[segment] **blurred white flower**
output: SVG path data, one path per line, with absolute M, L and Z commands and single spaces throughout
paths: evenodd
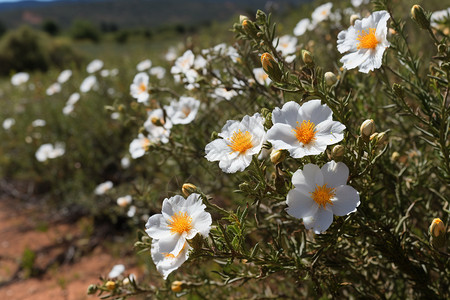
M 22 84 L 27 82 L 29 80 L 30 76 L 28 73 L 24 72 L 20 72 L 15 74 L 11 77 L 11 82 L 14 86 L 18 86 Z
M 333 4 L 331 2 L 327 2 L 329 3 L 326 3 L 317 7 L 313 12 L 311 16 L 313 25 L 314 24 L 317 24 L 327 19 L 330 15 Z
M 131 162 L 128 156 L 124 156 L 121 160 L 121 164 L 122 168 L 126 169 L 127 168 L 130 166 Z
M 359 7 L 360 5 L 364 3 L 365 4 L 369 3 L 371 1 L 369 0 L 351 0 L 351 4 L 355 7 Z
M 149 147 L 151 144 L 150 140 L 141 133 L 140 133 L 137 138 L 132 141 L 129 146 L 129 151 L 131 155 L 132 158 L 135 159 L 141 157 L 148 151 Z
M 431 15 L 430 19 L 431 23 L 431 26 L 436 27 L 438 27 L 438 22 L 443 21 L 450 18 L 450 8 L 449 8 L 442 10 L 433 12 Z
M 144 60 L 138 63 L 136 67 L 137 71 L 140 72 L 144 71 L 150 68 L 151 68 L 152 65 L 152 61 L 149 59 L 145 59 L 147 60 Z
M 249 166 L 252 160 L 252 156 L 259 153 L 265 140 L 264 120 L 257 112 L 252 116 L 245 115 L 242 121 L 228 120 L 219 134 L 219 138 L 207 144 L 205 148 L 206 156 L 205 156 L 208 161 L 219 161 L 219 166 L 223 172 L 230 173 L 234 173 L 238 171 L 242 171 Z
M 9 130 L 15 123 L 16 122 L 14 118 L 8 118 L 3 121 L 2 125 L 5 130 Z
M 147 131 L 149 140 L 153 143 L 166 143 L 169 141 L 170 131 L 173 125 L 169 118 L 164 118 L 164 113 L 162 109 L 156 109 L 148 112 L 148 118 L 144 124 L 144 127 Z
M 275 108 L 272 113 L 272 118 L 273 126 L 267 131 L 267 139 L 272 145 L 275 150 L 286 149 L 293 158 L 301 158 L 305 156 L 321 154 L 326 150 L 327 146 L 337 143 L 343 139 L 343 131 L 346 127 L 342 124 L 332 120 L 332 111 L 327 105 L 321 105 L 321 100 L 310 100 L 301 106 L 297 103 L 293 101 L 285 103 L 281 109 Z
M 238 95 L 238 94 L 235 90 L 231 89 L 227 90 L 226 88 L 222 88 L 220 87 L 215 89 L 213 94 L 211 95 L 212 97 L 220 100 L 224 99 L 228 101 L 229 101 L 234 97 Z
M 98 71 L 101 70 L 104 64 L 103 61 L 99 60 L 100 59 L 96 59 L 92 61 L 87 65 L 86 69 L 88 73 L 93 73 Z
M 166 54 L 165 55 L 165 59 L 170 62 L 176 60 L 178 56 L 177 57 L 177 52 L 175 47 L 169 47 L 169 48 Z
M 132 196 L 130 195 L 125 195 L 127 196 L 119 197 L 117 200 L 117 204 L 121 207 L 125 207 L 129 205 L 130 203 L 131 205 L 132 200 Z
M 65 145 L 62 143 L 57 143 L 54 145 L 48 143 L 40 146 L 37 151 L 36 150 L 35 156 L 38 161 L 43 162 L 49 159 L 53 159 L 58 157 L 64 155 L 65 151 Z
M 290 63 L 294 60 L 296 56 L 295 55 L 297 42 L 297 38 L 289 35 L 282 35 L 278 40 L 278 44 L 276 48 L 277 51 L 281 52 L 281 55 L 285 58 L 286 62 Z M 276 45 L 277 41 L 274 41 L 274 46 Z
M 86 77 L 83 81 L 80 87 L 80 91 L 84 93 L 88 92 L 95 86 L 97 82 L 97 77 L 96 79 L 95 75 L 91 75 L 87 77 Z
M 191 97 L 186 97 L 182 96 L 178 101 L 171 101 L 170 106 L 163 106 L 168 116 L 174 125 L 177 124 L 187 124 L 193 121 L 198 111 L 200 105 L 200 101 Z
M 153 76 L 155 76 L 159 79 L 163 79 L 166 73 L 166 69 L 160 66 L 154 66 L 156 67 L 152 67 L 149 71 L 149 74 Z
M 187 50 L 181 57 L 177 58 L 174 65 L 171 69 L 171 73 L 174 74 L 178 74 L 180 73 L 184 74 L 193 67 L 194 64 L 195 56 L 191 50 Z
M 72 71 L 68 69 L 63 71 L 58 75 L 57 82 L 60 82 L 58 83 L 62 84 L 68 81 L 72 75 Z
M 130 206 L 127 212 L 127 216 L 130 218 L 134 217 L 134 216 L 136 213 L 136 206 L 132 206 L 134 205 Z
M 151 253 L 152 257 L 157 269 L 163 276 L 165 280 L 170 273 L 178 268 L 188 259 L 190 247 L 187 241 L 193 239 L 198 233 L 204 237 L 207 237 L 211 228 L 212 220 L 210 213 L 205 211 L 206 206 L 203 204 L 199 194 L 193 193 L 186 199 L 181 196 L 177 195 L 163 201 L 162 210 L 162 214 L 157 214 L 150 217 L 146 224 L 146 233 L 153 239 Z
M 62 111 L 64 115 L 68 115 L 72 113 L 73 112 L 75 107 L 73 106 L 75 105 L 69 105 L 71 104 L 67 105 L 64 106 Z
M 113 77 L 118 75 L 119 74 L 119 70 L 116 68 L 112 69 L 110 71 L 110 76 L 111 76 Z
M 69 96 L 68 102 L 67 100 L 66 105 L 72 105 L 76 104 L 79 100 L 80 98 L 80 94 L 77 92 L 73 93 Z
M 263 68 L 254 68 L 253 71 L 253 73 L 255 77 L 257 82 L 262 85 L 269 85 L 271 82 L 271 80 Z
M 37 119 L 33 121 L 32 124 L 33 127 L 42 127 L 46 125 L 46 121 L 41 119 Z
M 306 18 L 305 18 L 301 20 L 297 23 L 297 24 L 293 31 L 294 35 L 299 36 L 303 35 L 307 30 L 312 30 L 313 28 L 313 26 L 310 19 Z
M 110 70 L 106 69 L 104 69 L 100 71 L 100 75 L 105 78 L 105 77 L 109 77 L 110 75 Z
M 141 72 L 137 74 L 136 74 L 133 80 L 133 82 L 130 86 L 130 93 L 133 98 L 137 99 L 137 102 L 142 103 L 148 103 L 149 95 L 148 91 L 149 77 L 146 72 Z
M 387 20 L 391 17 L 387 11 L 376 11 L 368 17 L 361 20 L 356 20 L 354 26 L 350 26 L 348 30 L 341 31 L 338 35 L 337 48 L 340 53 L 349 53 L 342 57 L 340 61 L 344 64 L 343 68 L 350 69 L 358 67 L 360 72 L 367 73 L 381 67 L 383 55 L 386 48 L 390 46 L 390 43 L 386 40 L 387 32 Z
M 123 264 L 119 264 L 114 266 L 113 266 L 112 270 L 109 273 L 107 277 L 111 279 L 117 278 L 119 276 L 125 271 L 125 266 Z
M 61 84 L 59 82 L 55 82 L 47 88 L 46 93 L 49 96 L 51 96 L 55 94 L 60 92 L 61 90 Z
M 112 118 L 110 119 L 116 120 L 120 119 L 121 114 L 118 112 L 113 112 L 114 113 L 111 113 L 110 117 Z
M 113 188 L 113 183 L 111 181 L 107 181 L 100 184 L 95 188 L 94 193 L 97 195 L 102 195 L 104 194 L 109 190 Z
M 287 209 L 287 213 L 296 218 L 302 219 L 306 229 L 313 229 L 315 233 L 319 234 L 328 229 L 333 220 L 333 215 L 342 216 L 355 212 L 360 203 L 359 193 L 353 187 L 346 185 L 349 174 L 349 170 L 345 163 L 332 161 L 327 163 L 321 168 L 313 164 L 306 164 L 302 170 L 297 170 L 292 177 L 292 183 L 294 187 L 288 194 L 286 199 Z

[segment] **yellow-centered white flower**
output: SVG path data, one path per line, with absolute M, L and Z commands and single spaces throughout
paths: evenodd
M 144 72 L 140 72 L 134 77 L 133 82 L 130 86 L 130 93 L 133 98 L 137 99 L 137 102 L 142 103 L 147 103 L 149 98 L 148 87 L 149 82 L 149 78 L 148 74 Z
M 345 163 L 332 161 L 327 163 L 321 168 L 313 164 L 308 164 L 304 166 L 303 170 L 298 170 L 293 174 L 292 181 L 294 188 L 288 193 L 286 201 L 288 214 L 296 218 L 302 219 L 306 229 L 313 229 L 315 233 L 321 233 L 328 229 L 333 220 L 333 215 L 342 216 L 355 212 L 360 203 L 359 193 L 353 187 L 346 185 L 349 174 L 349 170 Z
M 281 109 L 275 108 L 272 114 L 272 118 L 273 126 L 267 131 L 267 139 L 276 150 L 285 149 L 289 151 L 290 155 L 294 158 L 299 158 L 310 155 L 316 155 L 325 151 L 328 145 L 336 144 L 343 139 L 343 131 L 346 127 L 339 122 L 332 120 L 332 111 L 327 105 L 321 105 L 321 100 L 312 100 L 305 103 L 301 106 L 297 103 L 292 101 L 285 103 Z
M 390 43 L 386 40 L 387 32 L 387 20 L 391 17 L 387 11 L 376 11 L 368 17 L 361 20 L 356 20 L 354 26 L 350 26 L 348 30 L 341 31 L 338 35 L 337 48 L 340 53 L 349 53 L 342 57 L 341 61 L 346 69 L 352 69 L 358 67 L 360 72 L 367 73 L 381 67 L 383 55 L 386 48 L 390 46 Z
M 178 101 L 171 101 L 170 106 L 163 106 L 168 116 L 174 125 L 179 124 L 187 124 L 192 122 L 195 118 L 197 114 L 198 110 L 200 106 L 200 101 L 194 98 L 182 96 Z
M 151 216 L 146 224 L 146 232 L 152 239 L 152 247 L 151 251 L 152 257 L 157 269 L 163 276 L 165 280 L 169 274 L 180 266 L 188 258 L 190 247 L 187 241 L 193 238 L 198 233 L 204 237 L 208 236 L 211 227 L 212 221 L 211 215 L 205 211 L 206 206 L 203 204 L 199 194 L 193 193 L 186 199 L 179 195 L 163 200 L 162 213 Z
M 252 116 L 246 115 L 240 122 L 235 120 L 228 120 L 222 129 L 222 131 L 219 135 L 220 139 L 214 140 L 205 146 L 206 157 L 209 161 L 219 161 L 219 166 L 223 172 L 230 173 L 234 173 L 238 171 L 242 171 L 249 166 L 252 160 L 252 156 L 259 153 L 265 140 L 264 119 L 257 113 Z

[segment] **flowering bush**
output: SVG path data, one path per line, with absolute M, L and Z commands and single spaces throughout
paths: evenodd
M 258 10 L 254 19 L 243 16 L 233 27 L 236 39 L 233 45 L 221 44 L 203 49 L 193 45 L 180 51 L 178 58 L 170 54 L 170 75 L 145 60 L 115 83 L 126 87 L 126 92 L 116 95 L 107 82 L 113 71 L 103 72 L 103 63 L 89 69 L 80 88 L 82 98 L 95 92 L 115 99 L 107 104 L 109 130 L 97 129 L 102 142 L 92 144 L 90 149 L 105 148 L 104 154 L 113 161 L 98 168 L 90 167 L 97 181 L 89 185 L 103 212 L 129 218 L 131 227 L 140 231 L 135 248 L 153 263 L 146 278 L 108 276 L 90 286 L 88 292 L 106 298 L 122 298 L 140 294 L 162 298 L 186 295 L 202 298 L 332 298 L 356 297 L 367 298 L 449 298 L 448 255 L 445 242 L 450 178 L 449 128 L 450 120 L 449 94 L 450 60 L 448 28 L 443 21 L 435 26 L 430 24 L 430 15 L 419 6 L 414 6 L 410 14 L 416 25 L 388 0 L 369 5 L 364 1 L 354 1 L 335 7 L 331 2 L 321 5 L 291 29 L 296 38 L 289 34 L 279 35 L 270 15 Z M 69 166 L 70 143 L 65 141 L 65 153 L 47 162 Z M 419 28 L 416 45 L 411 45 L 405 32 Z M 425 55 L 419 60 L 414 52 L 423 47 Z M 71 115 L 76 113 L 78 102 L 73 99 Z M 81 158 L 89 159 L 86 151 Z

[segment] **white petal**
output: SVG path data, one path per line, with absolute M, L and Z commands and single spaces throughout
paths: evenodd
M 303 168 L 303 170 L 298 170 L 293 174 L 292 179 L 292 184 L 297 188 L 303 189 L 307 192 L 313 191 L 317 185 L 323 185 L 323 177 L 322 173 L 320 169 L 317 165 L 313 164 L 306 164 Z
M 305 156 L 314 155 L 318 155 L 322 153 L 326 150 L 326 145 L 322 145 L 315 143 L 311 143 L 307 145 L 298 144 L 301 145 L 295 148 L 288 149 L 289 152 L 292 158 L 301 158 Z
M 333 221 L 333 214 L 331 210 L 327 207 L 327 209 L 319 208 L 315 215 L 310 217 L 307 217 L 303 219 L 304 224 L 306 229 L 313 229 L 316 234 L 322 233 L 323 232 L 327 230 Z
M 158 240 L 152 240 L 151 255 L 154 262 L 159 273 L 162 274 L 164 279 L 167 279 L 168 275 L 172 272 L 177 269 L 187 260 L 189 255 L 189 251 L 191 248 L 186 242 L 183 249 L 178 256 L 173 257 L 163 253 L 161 253 L 158 242 Z
M 272 144 L 274 149 L 278 150 L 279 149 L 288 149 L 299 146 L 299 143 L 291 126 L 286 124 L 280 123 L 276 123 L 269 129 L 267 133 L 266 138 Z
M 321 173 L 323 174 L 324 182 L 325 183 L 330 187 L 334 188 L 346 184 L 349 174 L 349 169 L 344 163 L 340 162 L 331 161 L 327 163 L 321 168 Z
M 307 121 L 309 120 L 316 125 L 326 120 L 332 120 L 332 112 L 330 108 L 326 105 L 322 105 L 320 100 L 310 100 L 301 106 L 300 114 L 300 118 L 299 122 L 302 122 L 303 120 Z
M 286 209 L 287 213 L 292 216 L 299 219 L 315 215 L 319 207 L 315 201 L 305 191 L 295 188 L 289 192 L 286 199 L 286 203 L 288 206 Z
M 216 161 L 224 159 L 228 157 L 231 151 L 230 152 L 231 149 L 228 145 L 225 139 L 217 139 L 207 144 L 205 148 L 206 156 L 205 156 L 208 161 Z
M 209 233 L 211 227 L 212 221 L 211 214 L 207 212 L 204 211 L 199 214 L 194 217 L 196 218 L 193 218 L 193 222 L 192 224 L 193 226 L 202 236 L 207 237 Z
M 277 108 L 274 109 L 272 113 L 272 120 L 273 124 L 279 123 L 288 124 L 295 127 L 296 122 L 299 120 L 299 115 L 300 105 L 294 101 L 290 101 L 290 102 L 285 103 L 281 109 Z
M 334 214 L 338 216 L 343 216 L 356 211 L 356 208 L 360 205 L 360 200 L 359 193 L 352 187 L 348 185 L 343 185 L 336 188 L 336 192 L 335 196 L 332 200 L 333 205 L 330 206 Z
M 170 237 L 172 234 L 170 231 L 170 226 L 169 228 L 168 224 L 162 214 L 158 214 L 151 216 L 148 220 L 145 226 L 146 226 L 146 232 L 151 238 L 156 239 L 161 239 Z
M 168 237 L 163 239 L 159 239 L 158 242 L 160 250 L 164 253 L 173 254 L 171 255 L 177 256 L 183 248 L 183 244 L 184 245 L 186 241 L 185 237 L 184 236 L 177 233 L 174 233 Z
M 236 158 L 228 160 L 222 160 L 219 162 L 219 166 L 222 170 L 223 172 L 228 173 L 234 173 L 238 171 L 242 171 L 250 165 L 252 158 L 252 156 L 248 155 L 238 155 Z

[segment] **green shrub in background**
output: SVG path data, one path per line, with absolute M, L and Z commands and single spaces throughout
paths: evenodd
M 90 40 L 94 42 L 99 42 L 101 37 L 100 30 L 93 24 L 89 21 L 85 20 L 75 20 L 72 25 L 70 31 L 72 38 L 79 40 Z

